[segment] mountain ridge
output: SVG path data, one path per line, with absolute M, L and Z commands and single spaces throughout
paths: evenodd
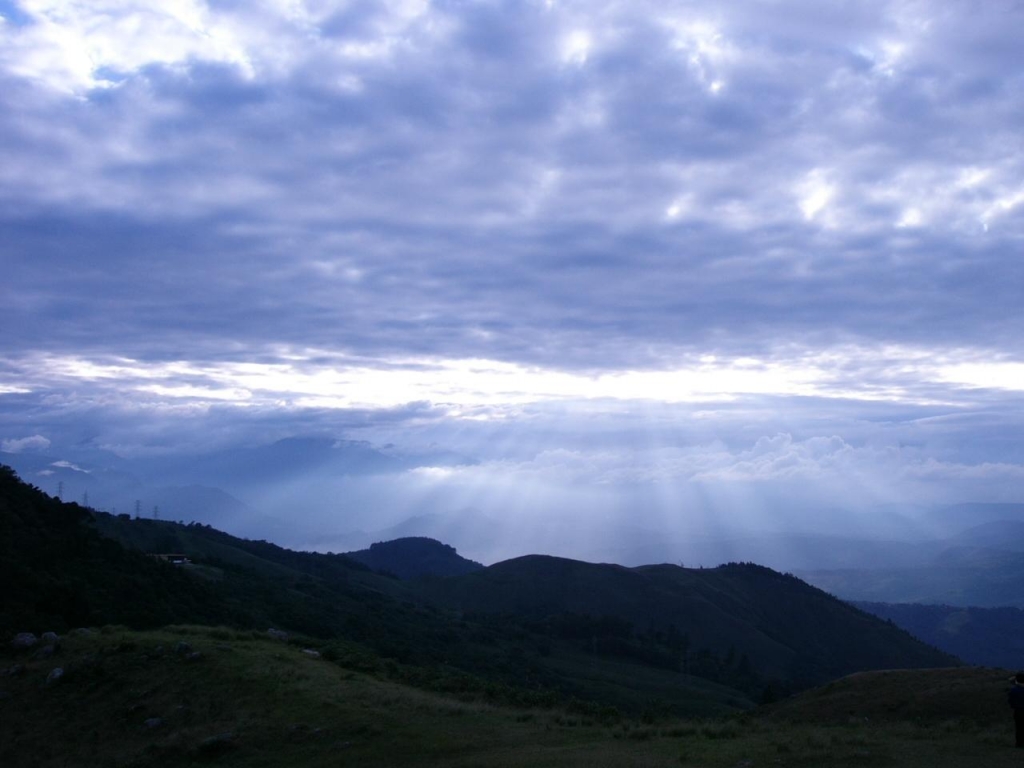
M 656 698 L 676 707 L 744 708 L 771 687 L 778 691 L 797 690 L 856 669 L 954 665 L 956 660 L 790 576 L 751 564 L 732 564 L 713 569 L 687 569 L 668 564 L 631 568 L 533 554 L 464 573 L 411 582 L 383 576 L 345 555 L 292 551 L 265 541 L 246 541 L 207 526 L 109 515 L 58 501 L 23 483 L 8 469 L 0 474 L 0 528 L 4 529 L 6 583 L 34 585 L 4 618 L 3 632 L 58 630 L 86 623 L 122 623 L 143 628 L 174 622 L 221 623 L 244 628 L 275 627 L 358 644 L 361 653 L 424 671 L 454 665 L 466 673 L 523 690 L 550 690 L 633 709 Z M 145 586 L 119 599 L 117 591 L 96 592 L 95 585 L 123 582 Z M 183 553 L 195 562 L 175 568 L 144 554 Z M 32 613 L 40 593 L 56 594 L 50 614 Z M 61 605 L 92 605 L 98 613 L 62 613 Z M 57 560 L 47 538 L 71 541 Z M 709 681 L 734 692 L 724 695 L 706 686 Z M 433 543 L 430 548 L 448 551 L 446 544 Z

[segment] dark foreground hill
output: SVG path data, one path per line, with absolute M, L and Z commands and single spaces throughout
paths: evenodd
M 441 692 L 420 690 L 395 681 L 387 669 L 368 670 L 337 654 L 338 646 L 308 640 L 283 642 L 262 632 L 196 627 L 174 627 L 144 632 L 108 627 L 63 636 L 52 654 L 44 658 L 34 649 L 8 658 L 0 669 L 0 764 L 7 768 L 56 768 L 60 766 L 120 766 L 138 768 L 202 765 L 232 767 L 440 766 L 490 768 L 634 768 L 770 766 L 832 766 L 838 768 L 1007 768 L 1021 764 L 1019 751 L 1012 748 L 1012 724 L 1003 698 L 1006 671 L 960 669 L 860 674 L 808 692 L 765 711 L 724 718 L 628 717 L 577 706 L 538 707 L 497 703 L 486 689 Z
M 0 464 L 0 581 L 3 585 L 3 601 L 0 613 L 0 631 L 5 637 L 23 629 L 45 627 L 59 631 L 72 627 L 117 621 L 140 627 L 151 627 L 180 621 L 235 623 L 241 619 L 235 610 L 217 595 L 214 586 L 100 536 L 90 524 L 92 512 L 75 504 L 64 504 L 19 481 L 12 471 Z
M 413 579 L 430 576 L 439 577 L 462 575 L 480 570 L 485 566 L 479 563 L 459 556 L 454 547 L 427 537 L 406 537 L 384 542 L 373 543 L 368 549 L 345 553 L 346 557 L 361 563 L 374 570 L 393 574 L 402 579 Z
M 1009 670 L 994 668 L 962 667 L 955 669 L 912 670 L 887 670 L 858 673 L 835 681 L 764 708 L 763 713 L 771 717 L 801 723 L 897 722 L 942 723 L 953 719 L 976 726 L 998 724 L 1012 719 L 1006 696 L 1009 685 Z
M 594 626 L 580 630 L 611 644 L 626 625 L 651 645 L 676 653 L 687 664 L 687 657 L 702 649 L 745 660 L 746 673 L 768 681 L 788 681 L 798 687 L 817 684 L 858 670 L 950 666 L 955 659 L 920 642 L 907 633 L 794 578 L 753 564 L 732 564 L 710 569 L 687 569 L 667 564 L 634 568 L 582 562 L 546 556 L 529 556 L 500 563 L 473 574 L 424 585 L 423 590 L 441 602 L 466 612 L 528 616 L 557 630 L 566 615 L 594 617 Z

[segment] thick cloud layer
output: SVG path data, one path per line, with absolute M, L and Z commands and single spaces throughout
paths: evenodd
M 815 487 L 818 500 L 855 487 L 863 501 L 954 496 L 1007 500 L 1019 490 L 1022 458 L 1010 435 L 1024 383 L 1020 250 L 1024 235 L 1024 54 L 1018 40 L 1024 14 L 1019 2 L 893 0 L 861 3 L 521 2 L 61 2 L 0 2 L 0 252 L 4 330 L 0 358 L 0 440 L 12 455 L 87 445 L 125 458 L 226 450 L 308 433 L 394 444 L 409 482 L 498 484 L 537 471 L 554 487 L 614 485 L 623 505 L 649 503 L 666 481 L 749 487 L 779 498 Z M 590 441 L 594 423 L 619 435 L 611 448 Z M 460 457 L 462 469 L 430 473 L 441 454 Z

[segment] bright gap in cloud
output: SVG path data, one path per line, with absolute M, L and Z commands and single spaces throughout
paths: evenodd
M 576 30 L 568 35 L 563 42 L 561 56 L 564 64 L 581 66 L 586 63 L 592 46 L 592 40 L 590 34 L 584 30 Z
M 828 182 L 821 170 L 814 170 L 798 186 L 797 193 L 799 200 L 799 205 L 806 221 L 813 221 L 828 205 L 832 200 L 835 194 L 835 187 Z
M 205 3 L 188 0 L 169 2 L 142 1 L 127 5 L 107 0 L 87 3 L 68 3 L 57 0 L 24 0 L 21 4 L 22 11 L 33 23 L 21 26 L 9 42 L 14 71 L 68 93 L 113 86 L 117 83 L 103 72 L 132 73 L 152 64 L 177 65 L 199 60 L 236 65 L 248 78 L 254 74 L 252 63 L 235 27 L 224 16 L 212 13 Z
M 1024 363 L 994 362 L 965 362 L 944 366 L 939 374 L 939 381 L 975 388 L 992 388 L 1013 391 L 1024 391 Z
M 316 350 L 279 355 L 277 363 L 146 363 L 124 359 L 95 360 L 41 356 L 26 360 L 10 391 L 26 392 L 38 388 L 90 382 L 103 391 L 136 392 L 144 399 L 233 402 L 239 405 L 332 408 L 388 408 L 421 401 L 451 408 L 456 415 L 482 408 L 550 401 L 609 400 L 670 403 L 727 401 L 746 396 L 800 396 L 900 402 L 935 403 L 934 385 L 946 385 L 949 399 L 940 402 L 955 402 L 965 387 L 1024 391 L 1024 364 L 1009 362 L 978 362 L 980 354 L 968 351 L 944 354 L 939 350 L 845 347 L 818 353 L 793 354 L 775 359 L 699 357 L 665 370 L 623 370 L 601 373 L 564 371 L 489 360 L 402 359 L 365 362 Z

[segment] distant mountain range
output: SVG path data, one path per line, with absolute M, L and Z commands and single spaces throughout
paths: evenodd
M 910 567 L 855 568 L 797 571 L 799 577 L 845 600 L 869 602 L 935 604 L 963 607 L 1024 607 L 1024 552 L 966 545 L 946 547 L 923 563 Z
M 769 532 L 715 536 L 651 530 L 637 525 L 595 521 L 582 537 L 578 527 L 555 521 L 526 530 L 475 509 L 464 509 L 445 514 L 420 514 L 383 529 L 324 535 L 314 541 L 316 548 L 336 550 L 361 549 L 373 542 L 416 536 L 444 541 L 482 562 L 494 562 L 513 540 L 536 551 L 594 561 L 636 565 L 663 562 L 695 567 L 708 567 L 728 562 L 755 562 L 778 570 L 792 572 L 844 598 L 890 600 L 890 596 L 844 592 L 837 571 L 855 572 L 849 582 L 875 582 L 868 572 L 963 567 L 971 550 L 984 560 L 996 552 L 1024 552 L 1024 505 L 986 504 L 934 508 L 915 512 L 922 517 L 915 528 L 901 528 L 904 539 L 833 534 Z M 1022 519 L 1000 519 L 997 515 L 1020 515 Z
M 961 659 L 970 664 L 1015 669 L 1024 667 L 1024 610 L 1012 607 L 996 608 L 956 607 L 944 605 L 894 604 L 858 602 L 856 606 L 883 619 L 890 620 L 916 637 Z
M 774 520 L 775 530 L 752 530 L 731 522 L 727 510 L 709 526 L 706 510 L 679 509 L 674 528 L 644 518 L 643 510 L 588 516 L 567 512 L 527 523 L 485 508 L 442 510 L 418 499 L 408 505 L 415 513 L 401 521 L 389 516 L 376 526 L 372 484 L 404 476 L 412 467 L 465 465 L 472 460 L 438 450 L 420 456 L 402 455 L 362 442 L 311 434 L 243 448 L 212 450 L 198 457 L 154 456 L 127 459 L 87 445 L 0 454 L 0 462 L 11 465 L 27 480 L 50 494 L 104 511 L 212 525 L 240 536 L 271 539 L 298 548 L 339 551 L 362 549 L 375 542 L 420 535 L 446 542 L 473 559 L 487 564 L 529 552 L 630 565 L 660 562 L 709 567 L 727 562 L 749 561 L 816 580 L 823 571 L 930 568 L 944 551 L 962 546 L 1024 553 L 1024 505 L 973 503 L 928 507 L 884 507 L 873 509 L 786 509 L 784 499 L 772 502 L 779 508 L 760 518 Z M 841 596 L 860 599 L 905 600 L 907 596 L 872 591 Z M 822 575 L 820 585 L 834 591 L 841 583 Z M 354 486 L 363 487 L 363 495 L 351 492 Z
M 167 456 L 124 459 L 106 451 L 81 449 L 58 455 L 44 452 L 0 453 L 0 462 L 11 466 L 25 479 L 54 496 L 113 513 L 135 513 L 138 502 L 142 516 L 153 517 L 155 508 L 162 519 L 209 524 L 239 532 L 284 536 L 293 528 L 270 518 L 237 498 L 259 499 L 274 487 L 294 485 L 297 493 L 304 486 L 312 486 L 315 479 L 362 475 L 366 476 L 407 469 L 409 460 L 393 456 L 358 441 L 342 441 L 318 436 L 290 437 L 261 446 L 212 451 L 203 455 L 184 457 Z

